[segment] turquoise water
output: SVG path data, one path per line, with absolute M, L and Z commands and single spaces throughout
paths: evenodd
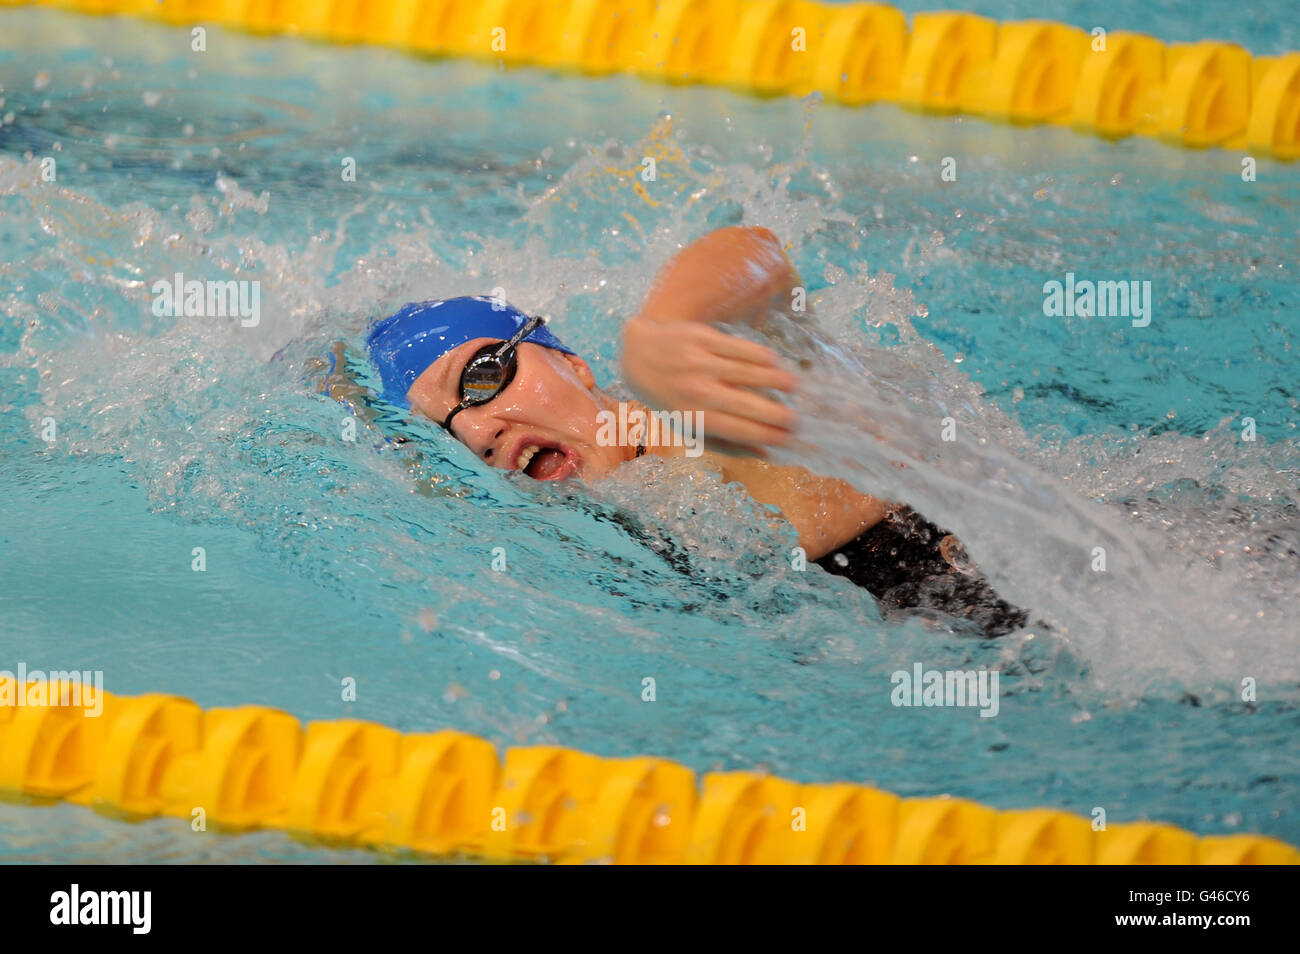
M 357 717 L 415 732 L 455 726 L 503 745 L 557 743 L 606 755 L 663 754 L 702 771 L 762 767 L 795 779 L 866 781 L 909 796 L 948 792 L 1003 808 L 1046 805 L 1120 821 L 1155 817 L 1204 833 L 1259 831 L 1300 843 L 1296 611 L 1300 560 L 1296 234 L 1300 169 L 1260 158 L 1257 182 L 1241 181 L 1241 155 L 921 116 L 884 106 L 858 110 L 611 78 L 596 81 L 210 31 L 207 53 L 190 53 L 188 30 L 21 9 L 0 11 L 0 669 L 102 669 L 110 692 L 174 691 L 207 706 L 264 702 L 308 719 Z M 644 459 L 597 486 L 544 487 L 488 469 L 433 429 L 399 452 L 382 440 L 390 425 L 343 440 L 343 411 L 302 384 L 304 364 L 335 338 L 358 343 L 369 318 L 407 300 L 492 290 L 542 313 L 617 391 L 617 329 L 670 253 L 707 228 L 739 221 L 770 226 L 787 241 L 834 348 L 804 394 L 806 459 L 950 524 L 1001 588 L 1051 624 L 989 643 L 937 626 L 882 622 L 868 593 L 818 571 L 790 571 L 791 534 L 769 524 L 737 493 L 674 465 Z M 316 857 L 283 836 L 200 836 L 167 821 L 126 827 L 74 808 L 0 808 L 0 859 L 175 860 Z M 1191 12 L 1153 5 L 1121 23 L 1175 40 L 1222 35 L 1264 53 L 1295 45 L 1285 6 L 1208 4 Z M 890 674 L 919 662 L 929 669 L 1001 667 L 1000 714 L 892 707 Z M 261 281 L 261 323 L 154 317 L 149 286 L 175 274 Z M 1085 278 L 1151 280 L 1153 320 L 1044 316 L 1042 285 L 1070 271 Z M 638 196 L 630 178 L 647 153 L 659 156 L 659 178 Z M 949 415 L 963 440 L 937 449 L 931 437 Z M 1034 10 L 1088 26 L 1086 6 Z M 1107 547 L 1108 574 L 1088 570 L 1095 545 Z M 689 576 L 661 556 L 670 544 L 686 556 Z M 1258 680 L 1258 701 L 1240 701 L 1244 677 Z M 957 159 L 957 182 L 939 178 L 943 157 Z M 41 182 L 41 158 L 56 158 L 57 180 Z M 657 680 L 657 702 L 641 702 L 642 678 Z M 493 547 L 506 548 L 507 572 L 491 570 Z M 340 681 L 356 678 L 357 702 L 343 702 Z M 342 181 L 342 158 L 356 159 L 357 182 Z M 1256 421 L 1257 441 L 1240 440 L 1244 416 Z M 191 570 L 193 547 L 205 548 L 206 572 Z M 893 451 L 864 436 L 868 421 Z
M 928 10 L 959 9 L 1002 21 L 1025 19 L 1044 19 L 1064 23 L 1090 32 L 1095 28 L 1146 33 L 1169 43 L 1189 43 L 1210 39 L 1236 43 L 1259 55 L 1276 55 L 1300 48 L 1300 25 L 1294 17 L 1294 9 L 1283 0 L 1242 4 L 1216 0 L 1190 5 L 1174 0 L 1149 0 L 1140 4 L 1103 0 L 971 0 L 958 4 L 929 3 L 924 0 L 901 0 L 893 5 L 910 15 Z

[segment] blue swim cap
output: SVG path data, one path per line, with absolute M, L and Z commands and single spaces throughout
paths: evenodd
M 523 312 L 499 299 L 475 296 L 411 303 L 371 327 L 367 337 L 367 348 L 384 386 L 383 400 L 409 409 L 406 394 L 417 378 L 440 357 L 467 341 L 483 337 L 507 340 L 530 320 Z M 563 345 L 544 325 L 534 330 L 525 341 L 570 354 L 576 353 Z

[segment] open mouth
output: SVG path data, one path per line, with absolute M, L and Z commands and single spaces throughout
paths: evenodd
M 536 480 L 555 480 L 567 478 L 577 472 L 578 456 L 570 449 L 562 445 L 534 441 L 523 445 L 518 451 L 514 464 L 516 469 Z

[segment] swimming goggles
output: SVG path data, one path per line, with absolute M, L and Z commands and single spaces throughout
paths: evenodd
M 481 348 L 468 362 L 461 373 L 459 385 L 461 400 L 440 425 L 450 433 L 452 419 L 463 409 L 484 404 L 494 398 L 512 382 L 517 366 L 516 347 L 545 322 L 541 316 L 531 316 L 527 322 L 508 340 L 499 345 L 493 344 Z

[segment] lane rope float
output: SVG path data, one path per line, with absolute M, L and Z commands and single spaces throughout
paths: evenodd
M 805 784 L 748 771 L 697 774 L 682 765 L 656 757 L 604 758 L 555 745 L 508 748 L 502 755 L 485 739 L 454 731 L 404 734 L 379 724 L 351 719 L 301 723 L 288 713 L 259 705 L 204 710 L 185 698 L 157 693 L 134 697 L 85 692 L 68 680 L 23 683 L 0 677 L 0 792 L 37 802 L 66 801 L 132 820 L 168 815 L 218 830 L 277 829 L 334 844 L 407 850 L 432 855 L 464 854 L 490 860 L 628 863 L 698 863 L 1299 864 L 1300 852 L 1282 841 L 1257 835 L 1202 836 L 1154 822 L 1115 823 L 1098 832 L 1088 818 L 1053 809 L 998 810 L 955 797 L 906 798 L 855 783 Z
M 1112 139 L 1142 134 L 1184 147 L 1244 150 L 1289 161 L 1300 156 L 1300 52 L 1258 57 L 1236 44 L 1212 40 L 1170 44 L 1146 35 L 1098 27 L 1089 30 L 1044 20 L 1004 22 L 962 12 L 918 13 L 909 21 L 901 11 L 880 3 L 837 4 L 798 0 L 160 0 L 47 0 L 42 4 L 90 14 L 132 14 L 178 25 L 215 24 L 251 32 L 288 34 L 331 42 L 379 44 L 416 54 L 473 57 L 509 65 L 531 65 L 598 75 L 622 72 L 674 83 L 706 82 L 760 95 L 805 95 L 816 90 L 829 100 L 852 106 L 885 101 L 932 113 L 965 114 L 1022 125 L 1054 124 Z M 0 0 L 0 5 L 24 5 L 29 0 Z

